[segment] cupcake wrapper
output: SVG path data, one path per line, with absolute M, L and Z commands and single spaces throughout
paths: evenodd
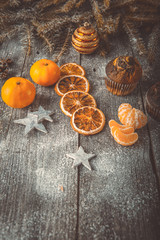
M 158 121 L 160 121 L 160 110 L 157 109 L 148 102 L 147 97 L 146 99 L 146 109 L 149 115 L 154 119 Z
M 109 91 L 113 94 L 118 95 L 126 95 L 130 93 L 136 88 L 137 84 L 137 82 L 132 84 L 123 84 L 115 82 L 110 79 L 106 77 L 105 80 L 106 86 Z

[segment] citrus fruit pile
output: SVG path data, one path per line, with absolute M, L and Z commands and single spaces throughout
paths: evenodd
M 135 130 L 145 126 L 147 122 L 147 118 L 145 114 L 141 111 L 132 107 L 131 105 L 127 103 L 124 103 L 120 105 L 118 109 L 118 115 L 120 122 L 124 125 L 122 125 L 118 123 L 114 120 L 110 120 L 109 122 L 109 126 L 111 131 L 111 134 L 114 138 L 116 142 L 124 146 L 129 146 L 134 144 L 138 139 L 138 134 L 134 132 Z
M 97 106 L 95 99 L 88 93 L 90 86 L 88 81 L 85 75 L 85 71 L 82 66 L 75 63 L 66 63 L 60 67 L 60 75 L 61 77 L 55 86 L 55 92 L 61 97 L 60 104 L 61 109 L 64 114 L 71 118 L 71 125 L 74 130 L 79 133 L 85 135 L 92 135 L 97 133 L 101 131 L 105 124 L 105 117 L 102 111 L 95 107 Z
M 9 106 L 13 108 L 22 108 L 26 107 L 32 103 L 34 101 L 36 93 L 36 89 L 33 83 L 26 79 L 21 77 L 12 77 L 6 81 L 2 87 L 1 92 L 1 96 L 3 101 Z M 60 76 L 60 70 L 57 64 L 50 60 L 46 59 L 42 59 L 37 61 L 31 66 L 30 71 L 30 75 L 32 79 L 35 83 L 40 85 L 43 86 L 50 86 L 54 84 L 59 80 Z

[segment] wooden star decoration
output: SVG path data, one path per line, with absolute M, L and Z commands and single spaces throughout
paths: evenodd
M 71 153 L 67 154 L 67 156 L 73 159 L 74 159 L 73 166 L 71 167 L 76 167 L 82 164 L 87 168 L 90 170 L 91 170 L 91 165 L 90 167 L 89 160 L 97 155 L 93 154 L 89 154 L 85 153 L 83 147 L 82 149 L 81 145 L 76 153 Z
M 32 114 L 33 113 L 28 113 L 27 117 L 22 119 L 14 120 L 14 124 L 15 123 L 21 124 L 26 126 L 25 129 L 25 135 L 29 133 L 31 130 L 36 129 L 42 132 L 47 133 L 47 131 L 43 124 L 38 122 L 38 118 L 37 116 Z
M 53 122 L 52 118 L 49 116 L 53 114 L 53 112 L 51 111 L 45 110 L 41 105 L 38 110 L 39 111 L 32 112 L 30 113 L 37 116 L 38 120 L 38 122 L 40 122 L 44 120 L 46 120 L 52 122 Z

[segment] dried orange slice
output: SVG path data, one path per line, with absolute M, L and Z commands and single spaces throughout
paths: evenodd
M 123 133 L 126 134 L 134 133 L 134 128 L 132 127 L 128 127 L 126 126 L 125 128 L 121 128 L 114 126 L 113 125 L 110 129 L 111 131 L 111 135 L 114 136 L 114 133 L 117 128 Z
M 87 93 L 80 91 L 70 91 L 63 95 L 63 96 L 60 101 L 60 107 L 63 113 L 68 116 L 71 117 L 74 111 L 84 106 L 91 106 L 96 107 L 96 102 L 94 98 L 88 93 Z
M 65 64 L 64 64 L 60 67 L 60 71 L 61 77 L 68 75 L 78 75 L 85 76 L 85 72 L 84 68 L 76 63 L 67 63 Z
M 131 105 L 127 103 L 122 103 L 118 109 L 118 116 L 121 123 L 125 125 L 134 127 L 134 129 L 138 129 L 146 125 L 147 121 L 147 117 L 143 112 L 138 109 L 132 108 L 132 106 Z
M 114 135 L 113 135 L 116 142 L 120 144 L 121 145 L 126 146 L 130 146 L 134 144 L 138 139 L 138 135 L 137 133 L 133 133 L 127 134 L 123 133 L 117 126 L 114 132 Z
M 102 111 L 97 108 L 89 106 L 85 106 L 76 110 L 73 114 L 71 118 L 71 125 L 74 130 L 79 133 L 85 135 L 91 135 L 95 134 L 99 132 L 104 128 L 105 122 L 105 117 Z
M 77 75 L 67 75 L 69 76 L 65 76 L 61 78 L 60 79 L 55 86 L 55 90 L 58 95 L 62 96 L 67 92 L 74 90 L 77 90 L 85 92 L 89 92 L 89 83 L 87 79 L 83 76 Z

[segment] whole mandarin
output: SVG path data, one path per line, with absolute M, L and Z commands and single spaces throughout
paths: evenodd
M 60 76 L 60 70 L 57 64 L 54 62 L 50 60 L 46 59 L 42 59 L 37 61 L 31 66 L 30 71 L 30 75 L 33 81 L 38 84 L 44 86 L 50 86 L 54 84 L 59 80 Z
M 9 106 L 13 108 L 23 108 L 31 104 L 33 101 L 35 97 L 36 93 L 36 89 L 33 83 L 26 79 L 21 77 L 12 77 L 6 81 L 2 87 L 1 92 L 1 96 L 3 101 Z

